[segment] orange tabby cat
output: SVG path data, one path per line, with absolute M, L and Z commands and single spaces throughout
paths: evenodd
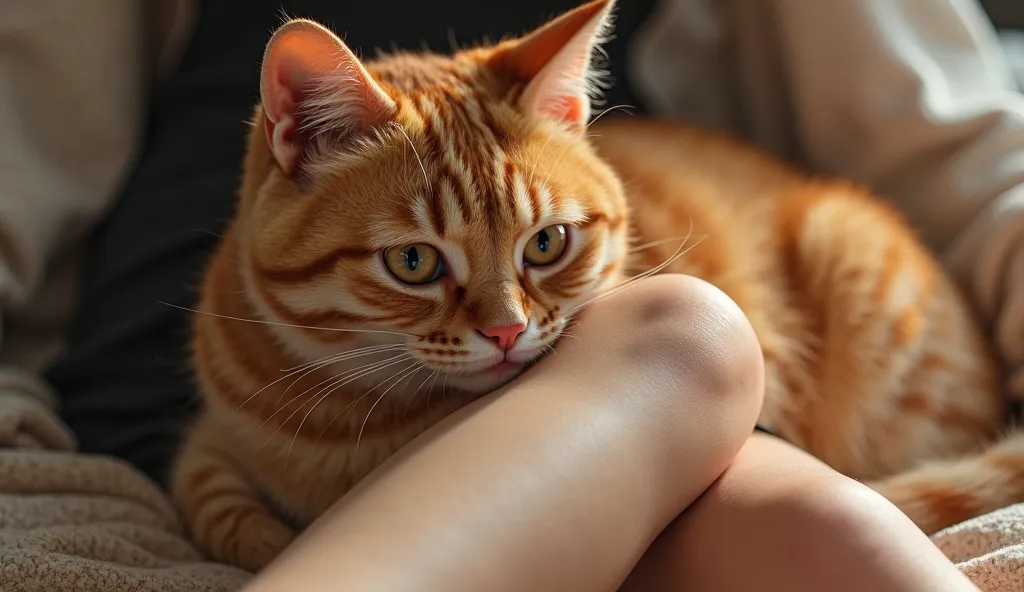
M 1024 497 L 1024 440 L 1010 440 L 956 461 L 998 440 L 1004 418 L 994 365 L 963 298 L 892 210 L 849 183 L 815 180 L 732 141 L 667 124 L 634 120 L 600 123 L 587 134 L 593 78 L 590 55 L 608 27 L 611 1 L 598 0 L 570 12 L 525 37 L 446 56 L 396 53 L 364 64 L 331 32 L 309 21 L 291 21 L 274 33 L 264 57 L 261 92 L 245 164 L 238 213 L 209 266 L 195 323 L 195 359 L 206 404 L 178 461 L 173 490 L 199 542 L 214 558 L 254 570 L 268 562 L 306 525 L 392 453 L 448 413 L 510 379 L 551 347 L 575 312 L 637 270 L 649 270 L 687 250 L 663 270 L 698 275 L 718 285 L 745 310 L 760 338 L 767 364 L 767 393 L 761 423 L 850 476 L 870 481 L 928 532 Z

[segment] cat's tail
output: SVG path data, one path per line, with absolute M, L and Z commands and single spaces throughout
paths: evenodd
M 930 534 L 963 521 L 1024 500 L 1024 430 L 1017 430 L 996 444 L 975 454 L 953 460 L 935 461 L 909 471 L 867 484 L 892 502 L 915 522 L 923 531 Z

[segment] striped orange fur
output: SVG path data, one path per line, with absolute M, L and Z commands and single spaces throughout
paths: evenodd
M 767 389 L 761 422 L 850 476 L 869 481 L 928 532 L 1024 497 L 1024 438 L 999 441 L 1004 419 L 995 366 L 965 301 L 896 213 L 862 189 L 845 182 L 814 179 L 730 140 L 662 122 L 608 119 L 587 130 L 595 75 L 589 58 L 610 23 L 611 1 L 597 0 L 568 13 L 526 36 L 447 55 L 398 53 L 363 63 L 333 34 L 310 21 L 290 21 L 275 33 L 264 56 L 261 103 L 254 115 L 236 216 L 208 267 L 194 324 L 194 358 L 205 403 L 175 466 L 174 493 L 198 541 L 214 558 L 254 570 L 266 564 L 305 526 L 402 445 L 468 401 L 506 382 L 552 347 L 576 311 L 630 276 L 654 268 L 685 249 L 664 271 L 698 275 L 718 285 L 743 308 L 758 333 L 766 359 Z

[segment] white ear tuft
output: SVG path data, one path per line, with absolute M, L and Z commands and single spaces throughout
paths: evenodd
M 527 114 L 563 122 L 579 131 L 583 130 L 590 117 L 591 100 L 597 98 L 604 84 L 602 78 L 606 73 L 592 66 L 593 53 L 609 38 L 612 27 L 612 11 L 615 3 L 611 0 L 597 0 L 579 7 L 557 18 L 507 47 L 499 50 L 498 59 L 504 67 L 511 67 L 523 78 L 529 81 L 519 100 L 519 106 Z
M 261 98 L 266 117 L 267 141 L 278 164 L 286 174 L 292 174 L 313 147 L 341 147 L 356 135 L 365 133 L 390 121 L 396 110 L 396 104 L 373 79 L 350 49 L 336 36 L 323 26 L 308 20 L 293 20 L 280 27 L 273 35 L 265 51 L 261 77 Z

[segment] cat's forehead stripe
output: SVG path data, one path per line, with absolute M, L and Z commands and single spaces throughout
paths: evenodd
M 499 150 L 495 152 L 492 161 L 492 169 L 491 173 L 497 182 L 497 189 L 503 192 L 511 189 L 509 182 L 509 172 L 508 167 L 509 163 L 504 152 Z
M 521 222 L 525 226 L 534 226 L 540 219 L 540 210 L 538 200 L 534 197 L 535 193 L 531 191 L 527 185 L 527 181 L 522 174 L 516 175 L 514 187 L 512 191 L 515 201 L 515 209 L 518 211 Z
M 450 176 L 442 176 L 437 185 L 437 190 L 441 197 L 443 215 L 452 233 L 460 233 L 465 229 L 467 218 L 463 209 L 465 205 L 464 199 L 460 198 L 458 191 L 455 187 Z
M 434 207 L 429 207 L 423 196 L 417 196 L 413 201 L 413 218 L 418 230 L 424 233 L 435 233 L 439 236 L 444 236 L 444 225 L 443 216 L 438 214 L 438 209 Z
M 487 105 L 472 95 L 461 95 L 458 100 L 444 105 L 435 97 L 424 94 L 415 97 L 411 102 L 416 113 L 425 122 L 424 132 L 430 149 L 422 157 L 429 161 L 434 175 L 430 208 L 434 221 L 431 226 L 441 233 L 471 224 L 484 222 L 493 233 L 510 224 L 527 227 L 554 215 L 567 216 L 567 223 L 583 219 L 585 215 L 579 203 L 558 203 L 549 187 L 534 175 L 536 169 L 522 170 L 501 145 L 508 137 Z
M 473 198 L 473 190 L 472 182 L 465 167 L 458 162 L 444 162 L 442 166 L 441 174 L 449 180 L 455 192 L 454 194 L 457 199 L 461 214 L 464 220 L 468 222 L 473 219 L 475 204 Z
M 405 57 L 380 65 L 388 83 L 399 90 L 415 129 L 422 123 L 421 141 L 426 144 L 420 155 L 427 172 L 428 186 L 421 191 L 411 214 L 419 230 L 435 232 L 439 237 L 463 234 L 470 227 L 484 226 L 492 235 L 508 231 L 509 227 L 526 228 L 556 217 L 567 223 L 583 222 L 587 217 L 587 208 L 577 200 L 556 196 L 548 181 L 550 173 L 536 175 L 536 166 L 521 162 L 508 152 L 513 143 L 489 92 L 484 86 L 489 83 L 472 72 L 465 72 L 466 64 L 449 62 L 432 62 L 426 66 L 433 74 L 423 77 L 424 67 L 414 68 L 418 78 L 404 80 L 400 74 L 409 66 Z

